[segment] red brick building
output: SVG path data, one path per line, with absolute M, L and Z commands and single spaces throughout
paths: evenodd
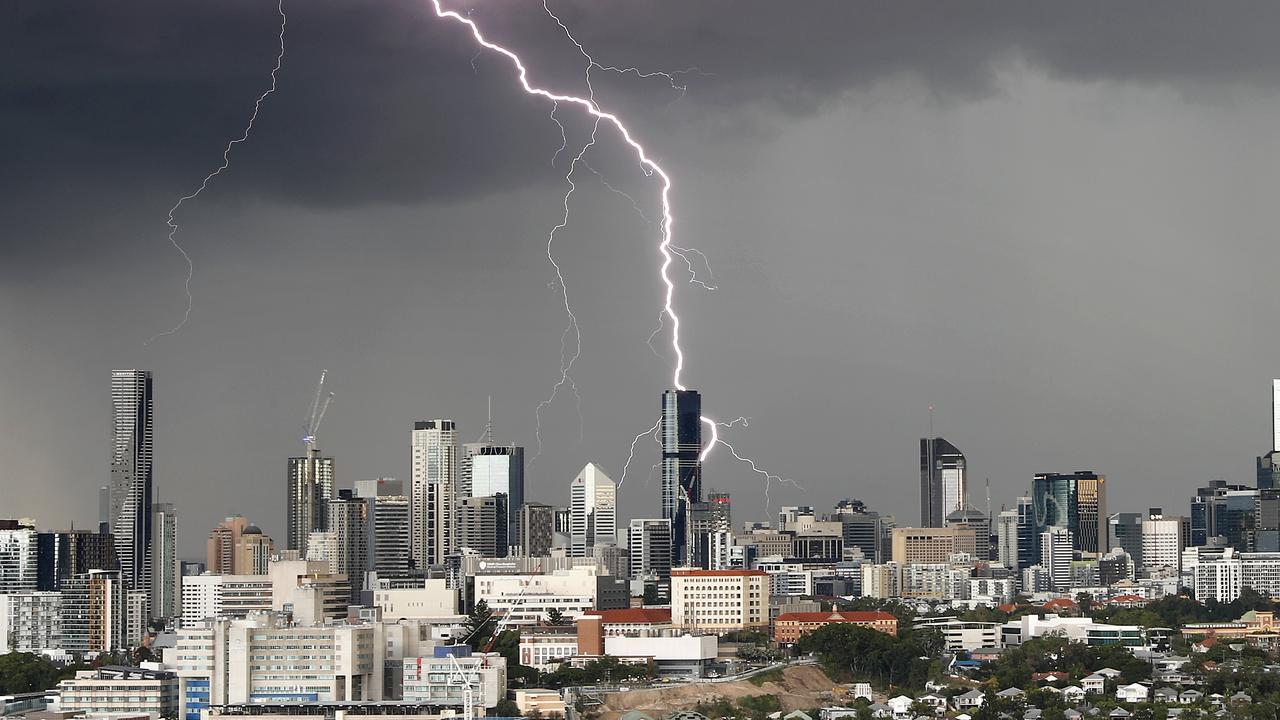
M 797 612 L 780 614 L 776 619 L 774 625 L 774 640 L 779 643 L 794 643 L 802 636 L 812 631 L 830 624 L 847 623 L 870 628 L 896 637 L 898 621 L 894 615 L 883 611 L 845 611 L 843 612 Z

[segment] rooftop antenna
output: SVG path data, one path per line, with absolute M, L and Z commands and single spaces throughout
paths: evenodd
M 487 420 L 485 431 L 485 440 L 487 444 L 492 445 L 493 441 L 492 403 L 492 402 L 492 396 L 488 395 Z

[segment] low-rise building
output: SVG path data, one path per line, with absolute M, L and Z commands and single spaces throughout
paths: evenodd
M 62 711 L 82 713 L 127 713 L 133 715 L 144 714 L 154 719 L 175 717 L 179 706 L 179 679 L 174 672 L 122 666 L 106 666 L 93 670 L 77 671 L 75 678 L 61 681 L 58 686 L 60 697 L 59 706 Z
M 525 717 L 540 717 L 549 718 L 557 716 L 565 718 L 567 709 L 565 703 L 557 691 L 546 689 L 516 689 L 514 701 L 521 715 Z
M 435 647 L 433 656 L 403 659 L 403 700 L 409 702 L 448 707 L 463 707 L 465 700 L 465 687 L 470 686 L 475 707 L 493 708 L 506 697 L 507 689 L 506 659 L 498 653 L 472 653 L 471 648 L 465 645 Z
M 916 622 L 914 627 L 935 629 L 942 635 L 946 651 L 965 651 L 994 646 L 1000 644 L 1001 628 L 1000 623 L 965 621 L 952 617 L 924 619 Z
M 627 661 L 648 660 L 658 674 L 665 677 L 684 677 L 696 679 L 704 676 L 708 666 L 717 658 L 718 642 L 716 635 L 687 635 L 651 637 L 629 637 L 617 636 L 605 638 L 605 654 Z
M 774 622 L 774 638 L 776 642 L 789 644 L 797 642 L 800 637 L 819 628 L 834 624 L 849 624 L 862 627 L 867 627 L 892 636 L 897 636 L 897 618 L 891 613 L 876 611 L 855 611 L 804 613 L 796 612 L 780 614 Z

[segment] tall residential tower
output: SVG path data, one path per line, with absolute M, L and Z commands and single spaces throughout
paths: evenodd
M 114 536 L 121 578 L 129 589 L 147 590 L 151 579 L 153 467 L 153 385 L 151 371 L 129 369 L 112 371 L 111 392 L 114 424 L 110 476 L 110 530 Z
M 458 469 L 456 424 L 451 420 L 438 419 L 415 422 L 411 435 L 412 462 L 411 467 L 411 514 L 413 525 L 411 535 L 411 556 L 417 568 L 444 564 L 446 558 L 455 548 L 455 518 Z

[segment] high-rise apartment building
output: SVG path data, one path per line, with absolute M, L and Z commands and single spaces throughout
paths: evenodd
M 521 557 L 541 557 L 549 555 L 554 539 L 555 507 L 539 503 L 526 502 L 520 507 L 518 522 L 518 541 Z
M 1071 531 L 1076 550 L 1100 555 L 1106 548 L 1106 477 L 1086 470 L 1069 474 L 1047 473 L 1037 474 L 1033 480 L 1032 493 L 1037 538 L 1050 527 L 1058 526 L 1065 527 Z
M 314 438 L 309 437 L 304 455 L 288 459 L 287 536 L 287 550 L 298 550 L 300 557 L 307 554 L 307 543 L 312 532 L 326 530 L 328 515 L 327 503 L 334 497 L 334 462 L 332 457 L 323 457 L 314 443 Z
M 402 481 L 391 478 L 381 478 L 373 480 L 363 480 L 355 482 L 355 495 L 372 503 L 372 519 L 368 544 L 373 555 L 372 568 L 377 571 L 380 577 L 394 577 L 407 575 L 410 566 L 411 544 L 411 518 L 409 497 L 404 494 Z
M 661 502 L 662 516 L 672 522 L 674 564 L 688 565 L 692 559 L 690 539 L 690 510 L 693 504 L 702 501 L 702 472 L 700 460 L 702 449 L 701 395 L 695 390 L 668 390 L 663 393 L 660 432 L 662 451 L 662 467 Z
M 206 568 L 210 573 L 219 575 L 230 574 L 238 574 L 235 561 L 235 549 L 245 528 L 251 525 L 247 517 L 237 515 L 227 517 L 223 520 L 210 532 L 206 546 Z
M 1000 564 L 1015 572 L 1019 570 L 1018 543 L 1018 513 L 1016 509 L 1001 511 L 997 517 L 997 559 Z
M 411 538 L 411 555 L 416 567 L 424 568 L 430 565 L 442 565 L 448 555 L 454 551 L 456 539 L 455 517 L 458 468 L 456 424 L 451 420 L 437 419 L 415 422 L 411 435 L 412 462 L 411 467 L 411 515 L 413 523 Z
M 704 501 L 693 503 L 691 510 L 690 531 L 691 554 L 692 566 L 713 570 L 712 558 L 715 553 L 717 538 L 732 537 L 731 495 L 726 492 L 711 490 Z
M 632 519 L 629 524 L 628 550 L 629 554 L 629 576 L 634 579 L 666 579 L 670 577 L 672 566 L 672 531 L 670 519 Z
M 370 559 L 370 549 L 368 545 L 370 516 L 370 504 L 367 499 L 356 497 L 351 490 L 343 489 L 338 492 L 338 496 L 328 503 L 329 515 L 327 532 L 333 535 L 335 556 L 330 558 L 330 573 L 347 576 L 350 589 L 350 597 L 353 602 L 359 601 Z
M 3 519 L 0 523 L 0 594 L 33 592 L 37 590 L 39 574 L 38 553 L 38 533 L 33 526 L 17 520 Z
M 152 576 L 150 586 L 150 608 L 153 618 L 171 618 L 178 617 L 180 613 L 179 559 L 177 548 L 177 513 L 172 503 L 156 503 L 154 507 L 152 561 Z
M 1238 508 L 1238 503 L 1232 503 L 1232 507 L 1229 511 L 1227 496 L 1229 492 L 1253 490 L 1241 485 L 1229 485 L 1223 480 L 1211 480 L 1206 487 L 1198 488 L 1190 503 L 1191 546 L 1203 546 L 1213 537 L 1225 537 L 1233 533 L 1232 525 L 1238 523 L 1231 513 Z
M 150 370 L 112 370 L 111 393 L 113 409 L 113 435 L 110 474 L 110 529 L 114 537 L 122 581 L 130 588 L 146 590 L 151 577 L 153 466 L 153 380 Z
M 245 575 L 263 575 L 268 572 L 269 564 L 275 553 L 274 543 L 271 537 L 266 535 L 255 524 L 244 527 L 234 547 L 234 560 L 230 574 Z
M 128 593 L 118 571 L 94 570 L 67 579 L 63 584 L 62 615 L 63 650 L 74 656 L 86 657 L 93 654 L 126 648 L 129 636 Z
M 940 437 L 920 439 L 920 478 L 920 523 L 922 527 L 942 528 L 947 515 L 954 511 L 963 509 L 967 496 L 967 468 L 965 456 L 952 444 Z
M 119 566 L 116 555 L 113 535 L 88 530 L 69 530 L 71 531 L 40 532 L 38 539 L 39 567 L 38 589 L 42 591 L 58 591 L 62 589 L 63 583 L 68 578 L 94 570 L 118 570 Z
M 1072 584 L 1071 569 L 1073 554 L 1073 540 L 1069 529 L 1059 526 L 1051 526 L 1041 533 L 1039 545 L 1041 553 L 1040 563 L 1048 572 L 1052 589 L 1060 591 L 1069 588 Z
M 588 463 L 571 483 L 570 524 L 570 544 L 569 553 L 571 557 L 588 557 L 592 555 L 592 548 L 598 545 L 617 545 L 617 485 L 595 463 Z

